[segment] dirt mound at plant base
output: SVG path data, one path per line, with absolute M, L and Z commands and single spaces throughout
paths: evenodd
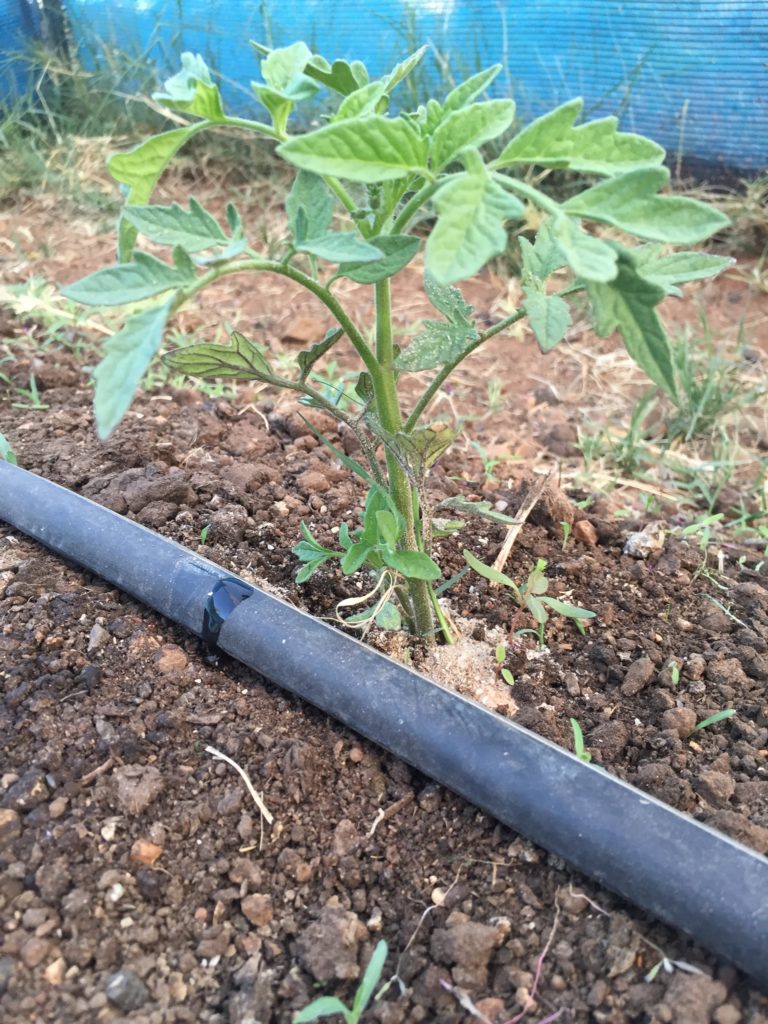
M 198 643 L 115 591 L 2 527 L 0 531 L 0 680 L 4 688 L 0 906 L 6 923 L 0 957 L 3 1018 L 71 1022 L 130 1014 L 133 1021 L 287 1021 L 322 988 L 348 998 L 379 937 L 390 943 L 385 979 L 396 970 L 406 993 L 395 983 L 369 1016 L 382 1022 L 473 1019 L 443 983 L 460 988 L 489 1021 L 506 1021 L 535 999 L 527 1018 L 587 1021 L 762 1021 L 768 1003 L 733 972 L 716 965 L 701 949 L 646 919 L 454 796 L 224 658 L 211 657 Z M 768 678 L 768 597 L 763 576 L 729 561 L 715 583 L 701 572 L 702 553 L 673 534 L 647 563 L 621 554 L 628 532 L 644 524 L 616 519 L 598 503 L 581 514 L 594 527 L 565 545 L 552 525 L 525 525 L 505 571 L 522 580 L 539 557 L 547 559 L 552 593 L 598 612 L 583 638 L 566 619 L 551 618 L 543 652 L 529 634 L 508 639 L 516 608 L 483 578 L 466 576 L 450 592 L 456 617 L 470 620 L 473 645 L 486 645 L 489 682 L 499 686 L 494 653 L 500 635 L 505 639 L 518 721 L 569 747 L 573 743 L 569 717 L 577 718 L 593 758 L 617 774 L 764 852 L 768 849 L 765 685 Z M 328 571 L 297 591 L 292 584 L 298 520 L 305 519 L 324 543 L 332 544 L 340 521 L 354 525 L 364 495 L 294 420 L 274 419 L 268 434 L 262 413 L 237 414 L 225 401 L 141 398 L 115 438 L 101 446 L 92 439 L 87 395 L 64 383 L 46 390 L 49 412 L 14 431 L 19 462 L 196 548 L 207 525 L 204 553 L 249 579 L 265 579 L 317 614 L 332 615 L 337 600 L 359 593 L 365 581 Z M 438 558 L 447 575 L 461 567 L 463 545 L 490 564 L 502 544 L 504 526 L 477 522 L 462 538 L 442 541 Z M 462 456 L 452 454 L 435 474 L 436 493 L 478 496 L 464 481 Z M 210 745 L 244 767 L 276 821 L 268 828 L 235 770 L 204 750 Z M 704 976 L 659 970 L 651 983 L 644 976 L 665 957 L 701 968 Z M 482 495 L 515 510 L 524 490 L 514 487 Z M 692 734 L 694 724 L 729 706 L 735 716 Z

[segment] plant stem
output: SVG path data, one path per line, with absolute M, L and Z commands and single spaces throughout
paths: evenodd
M 316 280 L 289 264 L 263 259 L 248 259 L 220 267 L 213 268 L 196 279 L 194 283 L 179 291 L 173 305 L 173 313 L 193 295 L 209 284 L 227 275 L 248 271 L 261 271 L 275 273 L 289 278 L 302 285 L 319 299 L 333 315 L 339 325 L 344 330 L 372 377 L 378 370 L 377 360 L 360 331 L 331 292 Z
M 371 374 L 379 424 L 388 435 L 396 435 L 402 429 L 402 418 L 397 394 L 392 327 L 390 281 L 387 279 L 375 285 L 376 325 L 376 371 Z M 385 444 L 385 455 L 388 473 L 390 493 L 405 523 L 405 545 L 407 550 L 416 551 L 422 550 L 417 539 L 412 486 L 405 471 L 391 448 Z M 408 579 L 408 588 L 413 604 L 415 629 L 420 636 L 428 636 L 432 634 L 434 624 L 429 584 L 425 580 Z
M 421 187 L 411 198 L 403 208 L 397 217 L 393 225 L 391 233 L 396 234 L 403 232 L 412 218 L 421 206 L 432 196 L 439 186 L 440 182 L 428 182 Z
M 408 433 L 412 432 L 424 412 L 442 385 L 460 363 L 483 343 L 524 317 L 526 313 L 524 309 L 519 309 L 481 334 L 452 361 L 444 365 L 432 381 L 419 400 L 409 416 L 403 429 Z

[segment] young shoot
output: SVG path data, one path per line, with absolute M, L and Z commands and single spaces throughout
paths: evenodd
M 377 945 L 367 966 L 363 977 L 355 993 L 352 1006 L 348 1007 L 336 997 L 324 996 L 315 1000 L 302 1010 L 293 1020 L 293 1024 L 309 1024 L 322 1018 L 339 1015 L 343 1018 L 344 1024 L 358 1024 L 370 1002 L 381 976 L 388 951 L 388 946 L 384 940 L 380 940 Z
M 620 130 L 614 117 L 582 122 L 583 100 L 576 98 L 542 115 L 489 154 L 484 145 L 509 134 L 516 121 L 514 100 L 484 97 L 503 67 L 490 66 L 413 110 L 404 110 L 395 93 L 426 56 L 424 46 L 375 79 L 360 61 L 328 60 L 301 41 L 277 50 L 253 43 L 261 66 L 253 95 L 263 109 L 262 119 L 229 114 L 214 75 L 199 54 L 183 53 L 181 68 L 154 97 L 154 105 L 170 112 L 168 129 L 109 159 L 108 168 L 125 195 L 117 229 L 119 262 L 67 286 L 64 296 L 86 306 L 124 309 L 123 326 L 105 342 L 103 357 L 93 373 L 97 433 L 106 439 L 121 422 L 180 309 L 206 287 L 233 274 L 278 275 L 311 294 L 332 326 L 287 367 L 273 357 L 264 341 L 233 332 L 228 342 L 195 344 L 166 353 L 166 364 L 196 379 L 244 380 L 295 393 L 299 402 L 327 413 L 358 437 L 361 460 L 340 459 L 370 490 L 362 529 L 345 532 L 339 550 L 323 548 L 305 527 L 296 551 L 302 581 L 333 559 L 347 572 L 364 570 L 374 575 L 369 612 L 420 636 L 451 635 L 434 591 L 442 572 L 432 558 L 434 530 L 426 482 L 431 468 L 456 438 L 460 425 L 434 420 L 430 409 L 456 367 L 492 338 L 524 319 L 544 352 L 561 343 L 571 324 L 571 302 L 588 306 L 598 335 L 620 334 L 628 351 L 654 383 L 674 400 L 677 386 L 668 340 L 657 307 L 684 282 L 717 274 L 730 260 L 691 249 L 728 223 L 723 214 L 693 198 L 670 195 L 663 148 L 645 137 Z M 236 129 L 268 140 L 295 175 L 285 201 L 286 234 L 267 250 L 230 202 L 224 224 L 190 195 L 188 205 L 153 203 L 157 183 L 178 152 L 200 133 Z M 471 278 L 508 247 L 510 226 L 523 276 L 520 307 L 488 326 L 477 317 L 456 284 Z M 396 340 L 398 274 L 415 261 L 424 271 L 424 288 L 435 313 L 410 335 Z M 358 357 L 355 385 L 341 393 L 317 369 L 343 337 Z M 535 185 L 551 167 L 568 169 L 583 186 L 562 202 Z M 360 300 L 347 307 L 342 279 L 370 292 L 373 322 L 359 320 Z M 320 127 L 302 134 L 297 129 L 319 98 L 329 112 Z M 532 238 L 518 232 L 520 224 L 539 224 Z M 416 373 L 419 390 L 404 382 Z

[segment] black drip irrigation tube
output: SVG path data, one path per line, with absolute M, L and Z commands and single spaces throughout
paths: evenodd
M 768 860 L 540 737 L 369 648 L 363 644 L 241 580 L 176 543 L 36 475 L 0 460 L 0 518 L 63 556 L 88 569 L 287 690 L 307 700 L 578 869 L 602 885 L 682 931 L 768 988 Z

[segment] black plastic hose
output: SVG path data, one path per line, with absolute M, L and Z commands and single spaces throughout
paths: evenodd
M 743 845 L 699 823 L 529 731 L 388 658 L 272 596 L 253 587 L 179 545 L 76 494 L 0 460 L 0 518 L 47 546 L 90 570 L 288 690 L 314 704 L 569 863 L 604 886 L 679 929 L 768 987 L 768 861 Z

